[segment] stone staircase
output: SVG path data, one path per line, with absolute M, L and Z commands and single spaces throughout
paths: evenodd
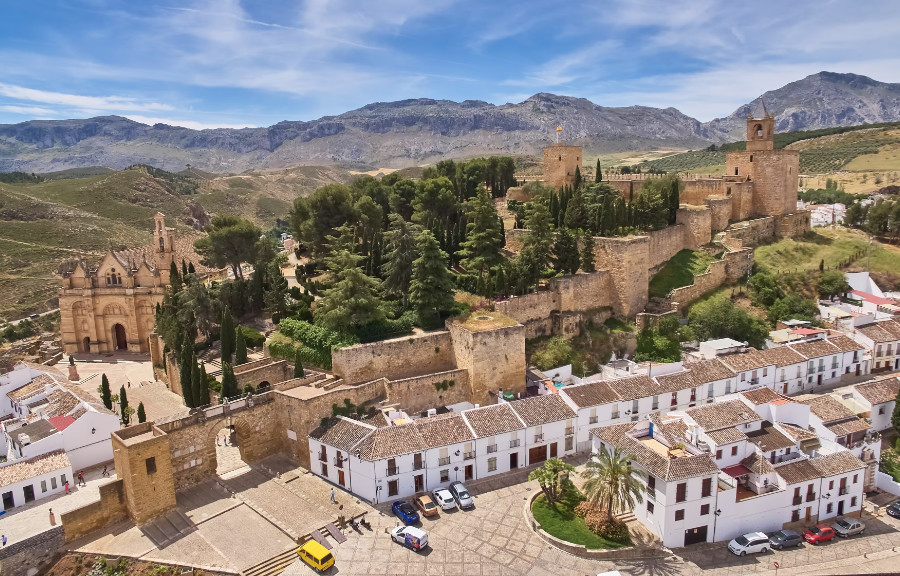
M 163 516 L 141 527 L 141 531 L 152 541 L 157 548 L 162 549 L 190 532 L 196 530 L 196 526 L 184 513 L 177 509 L 175 509 Z
M 343 384 L 343 380 L 337 376 L 329 374 L 322 374 L 321 378 L 308 385 L 315 388 L 321 388 L 327 391 Z
M 242 576 L 279 576 L 289 566 L 299 559 L 296 551 L 296 547 L 293 547 L 267 560 L 247 569 L 242 572 Z

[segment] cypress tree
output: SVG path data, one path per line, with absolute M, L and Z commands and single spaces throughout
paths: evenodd
M 680 206 L 680 183 L 679 179 L 676 177 L 672 179 L 671 188 L 669 198 L 669 224 L 675 224 L 677 219 L 677 211 Z
M 235 361 L 235 365 L 243 364 L 247 362 L 247 347 L 246 340 L 242 328 L 239 324 L 236 330 Z
M 182 274 L 182 278 L 186 277 L 188 273 L 188 270 L 186 262 L 183 258 L 182 261 L 181 266 Z
M 596 164 L 595 175 L 595 183 L 598 183 L 602 181 L 602 175 L 600 161 L 598 157 Z
M 111 392 L 108 379 L 105 373 L 103 373 L 102 376 L 100 389 L 100 393 L 103 404 L 108 410 L 112 410 Z
M 198 407 L 210 404 L 209 383 L 209 378 L 205 368 L 205 363 L 201 363 L 200 368 L 200 395 L 197 401 Z
M 565 214 L 565 225 L 572 230 L 587 229 L 589 221 L 588 216 L 588 211 L 581 188 L 576 188 L 571 199 L 567 204 L 567 208 Z
M 238 385 L 233 370 L 233 368 L 230 362 L 223 362 L 222 365 L 223 370 L 222 379 L 222 397 L 226 399 L 236 396 L 238 393 Z
M 201 397 L 201 378 L 200 369 L 196 357 L 192 357 L 191 376 L 191 388 L 193 400 L 193 407 L 198 407 L 203 405 Z
M 463 264 L 468 270 L 477 271 L 482 277 L 493 267 L 501 263 L 503 259 L 501 252 L 503 244 L 503 238 L 498 216 L 493 201 L 485 188 L 480 188 L 472 204 L 471 214 L 466 231 L 466 241 L 462 243 Z
M 123 425 L 127 426 L 129 423 L 130 417 L 128 413 L 128 403 L 126 390 L 124 386 L 121 386 L 120 391 L 119 397 L 120 409 L 121 417 Z
M 140 402 L 138 407 L 137 412 L 138 423 L 144 423 L 146 420 L 146 414 L 144 406 L 142 402 Z
M 234 351 L 234 347 L 235 329 L 232 316 L 227 308 L 223 312 L 222 320 L 220 326 L 221 353 L 223 362 L 231 362 Z
M 447 254 L 441 250 L 437 242 L 431 233 L 426 230 L 419 234 L 417 241 L 420 251 L 420 255 L 413 263 L 413 270 L 410 285 L 410 302 L 416 309 L 421 322 L 427 324 L 435 321 L 439 316 L 439 312 L 452 308 L 454 283 L 451 275 L 447 267 Z M 479 276 L 479 282 L 483 282 L 484 276 Z M 483 292 L 483 283 L 481 287 Z
M 583 181 L 582 174 L 581 176 L 580 166 L 576 166 L 576 169 L 574 177 L 574 181 L 573 186 L 576 191 L 581 188 Z
M 559 199 L 556 192 L 550 192 L 550 200 L 549 209 L 552 220 L 554 223 L 558 222 L 559 216 Z
M 170 285 L 172 288 L 173 295 L 179 292 L 182 286 L 182 282 L 179 274 L 177 266 L 173 260 L 170 265 Z
M 180 363 L 179 378 L 185 405 L 190 408 L 196 407 L 193 395 L 191 366 L 193 359 L 193 350 L 186 341 L 182 346 L 179 362 Z
M 553 248 L 554 260 L 554 267 L 557 271 L 569 274 L 575 274 L 580 266 L 580 256 L 577 243 L 574 237 L 567 229 L 564 228 L 557 233 L 557 238 Z
M 188 266 L 188 273 L 193 274 L 197 273 L 193 263 L 189 261 Z
M 589 273 L 595 271 L 594 239 L 590 233 L 585 233 L 583 237 L 583 246 L 581 252 L 581 269 L 585 272 Z
M 305 377 L 305 371 L 302 362 L 301 354 L 299 348 L 295 354 L 294 371 L 293 378 L 301 378 Z

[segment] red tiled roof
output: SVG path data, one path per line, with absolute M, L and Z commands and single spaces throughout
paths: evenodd
M 51 425 L 53 425 L 56 429 L 60 431 L 65 430 L 69 426 L 75 422 L 75 418 L 65 415 L 60 416 L 55 416 L 48 419 Z
M 744 475 L 750 474 L 751 471 L 745 466 L 742 464 L 738 464 L 736 465 L 730 466 L 722 469 L 721 471 L 730 476 L 734 478 Z
M 851 293 L 861 298 L 862 300 L 874 303 L 880 305 L 897 304 L 893 300 L 881 297 L 865 292 L 857 290 L 851 290 L 850 294 Z

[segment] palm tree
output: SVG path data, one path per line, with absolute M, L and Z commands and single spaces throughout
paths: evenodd
M 644 474 L 632 466 L 629 455 L 616 448 L 610 450 L 604 449 L 597 453 L 592 454 L 580 476 L 587 479 L 582 488 L 584 493 L 594 507 L 601 503 L 606 507 L 608 515 L 612 516 L 613 510 L 633 509 L 635 504 L 643 501 L 642 496 L 645 486 L 642 480 Z
M 550 458 L 545 463 L 543 467 L 533 470 L 529 475 L 528 480 L 537 480 L 543 493 L 548 503 L 553 504 L 561 497 L 562 497 L 567 486 L 570 482 L 568 477 L 570 472 L 574 471 L 574 467 L 557 458 Z

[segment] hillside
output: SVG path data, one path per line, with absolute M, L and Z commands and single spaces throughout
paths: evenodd
M 339 165 L 362 171 L 383 167 L 394 168 L 434 163 L 445 158 L 465 158 L 490 154 L 535 155 L 555 140 L 555 126 L 562 125 L 565 142 L 585 146 L 585 158 L 641 150 L 682 150 L 733 141 L 744 136 L 746 113 L 760 114 L 763 108 L 757 98 L 727 116 L 704 124 L 672 108 L 661 109 L 642 106 L 604 107 L 582 98 L 539 93 L 518 103 L 496 105 L 485 102 L 418 99 L 369 104 L 353 111 L 309 121 L 286 121 L 264 128 L 194 130 L 161 124 L 150 126 L 112 115 L 83 120 L 35 121 L 0 126 L 0 171 L 48 172 L 96 166 L 120 169 L 133 164 L 149 164 L 177 173 L 190 164 L 193 170 L 214 173 L 238 173 L 250 169 L 276 169 L 298 165 Z M 767 93 L 762 97 L 768 109 L 776 114 L 776 130 L 781 132 L 900 120 L 900 85 L 882 83 L 862 76 L 821 72 Z
M 48 308 L 48 301 L 55 297 L 58 285 L 57 268 L 64 261 L 82 254 L 92 257 L 100 256 L 110 247 L 143 245 L 149 241 L 153 214 L 160 211 L 168 216 L 167 224 L 176 227 L 180 233 L 192 233 L 202 219 L 218 213 L 234 213 L 250 219 L 265 228 L 271 227 L 276 217 L 284 218 L 296 195 L 306 195 L 324 184 L 350 181 L 351 176 L 347 171 L 324 167 L 305 167 L 275 172 L 254 172 L 243 175 L 196 181 L 197 194 L 178 194 L 177 175 L 157 172 L 153 177 L 144 166 L 97 176 L 51 180 L 35 184 L 0 184 L 0 288 L 5 296 L 0 301 L 0 318 L 18 318 L 29 312 Z

